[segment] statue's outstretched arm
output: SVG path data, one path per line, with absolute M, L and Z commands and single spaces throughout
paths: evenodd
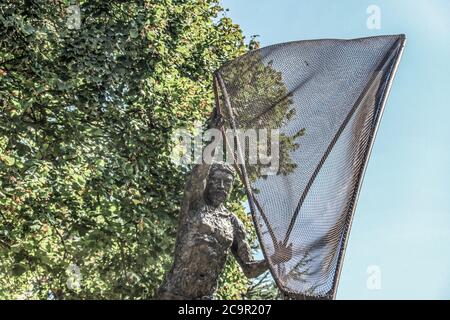
M 252 256 L 250 245 L 248 243 L 247 239 L 247 235 L 243 224 L 236 216 L 232 215 L 232 218 L 234 230 L 234 237 L 232 246 L 231 250 L 237 261 L 241 267 L 244 273 L 248 278 L 252 278 L 257 277 L 263 273 L 268 270 L 268 264 L 266 260 L 255 261 Z
M 194 166 L 188 178 L 185 186 L 183 199 L 182 204 L 181 212 L 184 216 L 188 211 L 188 210 L 194 206 L 198 206 L 203 196 L 206 184 L 206 180 L 210 169 L 210 164 L 202 163 Z
M 185 186 L 183 199 L 181 205 L 181 212 L 182 218 L 187 216 L 188 209 L 197 207 L 203 198 L 203 194 L 206 186 L 206 182 L 209 171 L 211 165 L 207 163 L 206 164 L 202 158 L 202 163 L 195 165 L 192 170 L 188 178 Z M 223 124 L 222 122 L 223 120 L 220 114 L 218 112 L 216 107 L 212 113 L 210 118 L 208 121 L 207 126 L 209 129 L 216 128 L 220 128 Z M 184 219 L 180 219 L 181 222 Z

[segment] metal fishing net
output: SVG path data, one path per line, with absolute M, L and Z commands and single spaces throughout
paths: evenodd
M 225 126 L 235 133 L 235 138 L 228 135 L 227 142 L 236 142 L 232 152 L 247 190 L 248 199 L 262 249 L 269 262 L 272 274 L 278 286 L 286 296 L 296 299 L 331 299 L 335 296 L 344 253 L 361 183 L 384 106 L 405 41 L 404 34 L 348 40 L 318 40 L 283 43 L 252 51 L 222 66 L 215 74 L 215 82 L 217 107 L 225 120 Z M 252 149 L 252 143 L 236 136 L 253 128 L 257 133 L 257 149 Z M 269 155 L 276 152 L 278 156 L 276 169 L 262 154 Z M 271 137 L 273 132 L 277 133 L 277 142 Z M 252 161 L 258 152 L 258 161 Z

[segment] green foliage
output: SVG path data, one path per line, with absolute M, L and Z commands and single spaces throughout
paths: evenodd
M 213 102 L 211 73 L 223 63 L 247 51 L 240 28 L 222 14 L 223 10 L 215 0 L 80 1 L 81 25 L 79 29 L 68 28 L 70 1 L 4 0 L 0 5 L 0 173 L 0 298 L 113 299 L 150 299 L 170 264 L 185 173 L 170 161 L 172 132 L 179 127 L 191 127 L 196 120 L 204 121 L 211 111 Z M 218 296 L 222 298 L 238 298 L 245 292 L 248 284 L 234 262 L 230 261 L 223 276 Z M 244 196 L 236 190 L 232 205 L 245 218 L 241 204 Z M 79 286 L 72 283 L 74 276 L 79 282 Z

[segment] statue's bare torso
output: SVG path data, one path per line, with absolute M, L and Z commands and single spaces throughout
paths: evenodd
M 210 210 L 205 206 L 198 212 L 193 212 L 190 217 L 179 232 L 180 236 L 177 242 L 176 247 L 173 268 L 168 274 L 165 287 L 166 291 L 172 292 L 182 297 L 211 298 L 216 288 L 218 279 L 226 261 L 227 254 L 233 242 L 233 225 L 231 215 L 225 210 Z

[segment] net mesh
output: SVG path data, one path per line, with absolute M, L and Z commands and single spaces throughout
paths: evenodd
M 347 40 L 323 40 L 301 41 L 279 44 L 252 51 L 222 66 L 215 74 L 216 96 L 219 109 L 225 120 L 225 127 L 243 133 L 253 128 L 257 133 L 258 163 L 249 159 L 257 153 L 245 139 L 226 138 L 237 142 L 233 156 L 235 161 L 241 159 L 240 174 L 246 186 L 250 206 L 262 249 L 269 262 L 272 275 L 283 293 L 292 298 L 334 298 L 344 251 L 359 189 L 384 104 L 404 43 L 404 35 L 396 35 Z M 262 155 L 276 155 L 278 160 L 269 163 Z M 271 136 L 277 132 L 278 142 Z

